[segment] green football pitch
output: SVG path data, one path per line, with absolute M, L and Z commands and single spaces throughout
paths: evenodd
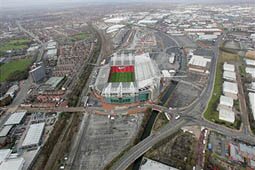
M 110 77 L 109 82 L 134 82 L 135 77 L 134 72 L 114 72 L 116 73 L 111 73 Z

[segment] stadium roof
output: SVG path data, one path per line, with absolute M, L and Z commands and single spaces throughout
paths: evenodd
M 0 149 L 0 164 L 8 158 L 12 151 L 10 150 L 12 149 Z
M 0 132 L 0 137 L 4 137 L 7 136 L 7 135 L 11 129 L 12 129 L 13 125 L 7 125 L 3 127 Z
M 251 93 L 251 91 L 248 95 L 249 97 L 249 101 L 253 116 L 254 121 L 255 119 L 255 93 Z
M 229 64 L 225 62 L 223 66 L 223 70 L 226 71 L 230 71 L 234 72 L 235 70 L 235 66 L 233 64 Z
M 149 56 L 149 53 L 145 53 L 135 57 L 135 72 L 136 82 L 139 89 L 144 87 L 149 86 L 154 84 L 154 79 L 156 78 L 160 78 L 160 73 L 156 65 L 151 59 Z
M 226 121 L 227 122 L 234 123 L 235 119 L 235 113 L 233 111 L 224 109 L 220 109 L 219 114 L 219 119 L 222 120 Z
M 22 170 L 23 164 L 24 166 L 25 161 L 21 156 L 20 158 L 10 159 L 5 160 L 7 161 L 2 162 L 1 166 L 0 164 L 0 169 L 3 170 Z
M 26 111 L 18 111 L 20 112 L 16 112 L 11 115 L 5 123 L 4 125 L 12 125 L 19 124 L 24 117 L 26 113 Z
M 22 147 L 33 145 L 38 145 L 40 141 L 41 137 L 42 136 L 45 124 L 44 121 L 43 123 L 31 124 L 26 135 L 24 140 L 22 144 Z
M 230 97 L 225 96 L 221 95 L 220 100 L 220 104 L 223 105 L 230 107 L 233 107 L 233 103 L 234 103 L 232 98 Z
M 227 80 L 236 81 L 236 73 L 232 71 L 224 71 L 223 74 L 223 78 Z
M 237 94 L 238 92 L 238 90 L 237 83 L 235 83 L 224 81 L 223 86 L 223 92 L 226 93 L 227 92 L 228 93 Z

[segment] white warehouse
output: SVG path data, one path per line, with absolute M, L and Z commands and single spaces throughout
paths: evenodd
M 228 97 L 230 97 L 236 100 L 238 97 L 238 88 L 237 83 L 235 83 L 224 81 L 223 86 L 223 94 Z

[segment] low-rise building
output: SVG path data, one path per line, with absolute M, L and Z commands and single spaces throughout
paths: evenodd
M 236 73 L 231 71 L 224 71 L 223 74 L 223 79 L 231 81 L 234 81 L 235 83 L 236 79 Z
M 253 67 L 246 67 L 245 72 L 246 70 L 246 73 L 250 74 L 252 78 L 255 78 L 255 68 Z
M 22 148 L 37 148 L 41 143 L 41 139 L 44 129 L 45 125 L 44 121 L 43 123 L 31 124 L 29 127 L 28 131 L 22 144 Z
M 230 123 L 234 123 L 235 121 L 235 113 L 233 111 L 226 109 L 220 109 L 219 112 L 219 119 Z
M 218 107 L 219 111 L 221 109 L 225 109 L 232 110 L 234 102 L 233 103 L 233 98 L 221 95 L 220 100 L 220 102 Z
M 223 94 L 228 97 L 230 97 L 236 100 L 238 97 L 238 88 L 237 83 L 230 82 L 224 81 L 223 86 Z
M 4 124 L 5 125 L 13 125 L 20 124 L 24 118 L 27 112 L 25 111 L 20 111 L 16 112 L 11 114 L 11 115 Z
M 235 66 L 233 64 L 229 64 L 225 62 L 223 66 L 223 70 L 226 71 L 236 72 L 235 71 Z
M 251 110 L 253 115 L 253 119 L 255 120 L 255 93 L 250 92 L 248 95 L 249 97 L 249 101 Z
M 205 57 L 196 55 L 192 55 L 192 56 L 188 64 L 189 70 L 190 71 L 192 71 L 202 73 L 207 73 L 209 69 L 209 62 L 211 62 L 211 59 L 209 59 Z

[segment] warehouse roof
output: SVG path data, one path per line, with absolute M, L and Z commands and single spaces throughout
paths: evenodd
M 223 86 L 223 90 L 224 94 L 225 92 L 235 94 L 239 93 L 238 92 L 238 90 L 237 83 L 235 83 L 224 81 Z
M 12 149 L 0 149 L 0 164 L 8 158 L 12 151 L 10 150 Z
M 224 71 L 223 74 L 223 78 L 227 80 L 236 81 L 236 73 L 232 71 Z
M 171 75 L 168 70 L 163 70 L 161 71 L 163 76 L 164 77 L 168 77 L 166 78 L 171 77 Z
M 45 84 L 49 85 L 53 88 L 56 88 L 59 84 L 64 78 L 65 77 L 51 77 L 50 79 L 45 82 Z
M 255 78 L 255 68 L 251 67 L 246 67 L 246 73 L 250 74 L 252 77 L 253 78 Z
M 202 67 L 206 67 L 208 62 L 212 61 L 211 60 L 202 56 L 196 55 L 192 55 L 192 56 L 189 62 L 189 65 L 192 65 Z
M 141 166 L 140 170 L 177 170 L 177 169 L 164 164 L 150 159 L 146 158 L 146 162 L 143 164 Z
M 6 125 L 8 126 L 4 126 L 1 130 L 0 133 L 0 137 L 3 137 L 7 136 L 7 135 L 11 129 L 12 129 L 13 125 Z
M 24 140 L 22 144 L 22 147 L 33 145 L 35 145 L 39 144 L 41 137 L 42 136 L 45 124 L 44 121 L 43 123 L 31 124 L 26 135 Z
M 252 112 L 254 121 L 255 119 L 255 93 L 251 93 L 251 91 L 248 95 L 249 96 L 249 100 L 251 107 L 250 105 Z
M 247 59 L 245 59 L 246 64 L 251 66 L 255 66 L 255 60 Z
M 21 156 L 20 158 L 10 159 L 9 159 L 5 161 L 0 165 L 0 169 L 3 170 L 21 170 L 25 162 L 25 161 Z
M 12 125 L 19 124 L 24 117 L 26 113 L 26 111 L 18 111 L 20 112 L 16 112 L 11 115 L 5 123 L 4 125 Z
M 226 71 L 230 71 L 234 72 L 235 70 L 235 66 L 233 64 L 229 64 L 225 62 L 223 66 L 223 70 Z
M 234 123 L 235 119 L 235 113 L 233 111 L 224 109 L 220 109 L 219 114 L 219 119 L 222 120 L 226 121 L 227 122 Z
M 233 99 L 230 97 L 225 96 L 221 95 L 220 100 L 220 104 L 223 105 L 230 107 L 233 107 Z

